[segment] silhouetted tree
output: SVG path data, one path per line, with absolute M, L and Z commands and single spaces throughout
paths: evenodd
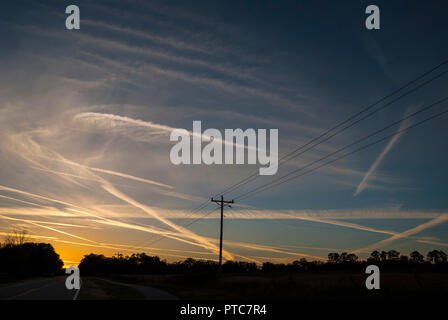
M 342 252 L 341 254 L 337 253 L 329 253 L 328 256 L 328 261 L 331 263 L 341 263 L 348 264 L 357 262 L 358 256 L 352 253 Z
M 399 259 L 399 257 L 400 253 L 398 251 L 394 250 L 391 250 L 387 252 L 387 258 L 392 261 L 395 261 Z
M 229 273 L 242 273 L 253 272 L 257 270 L 257 266 L 255 263 L 251 263 L 239 261 L 226 261 L 223 265 L 223 271 Z
M 337 253 L 329 253 L 328 256 L 328 261 L 331 263 L 338 263 L 340 260 L 340 255 Z
M 413 251 L 412 253 L 411 251 L 410 257 L 411 262 L 416 264 L 420 264 L 424 262 L 424 256 L 417 251 Z
M 59 272 L 63 266 L 63 263 L 59 256 L 55 251 L 51 244 L 41 243 L 33 243 L 11 244 L 10 242 L 3 245 L 0 249 L 0 272 L 4 272 L 7 274 L 19 276 L 32 276 L 46 274 L 53 274 Z
M 369 262 L 379 262 L 381 258 L 379 252 L 375 250 L 376 251 L 373 251 L 368 259 Z
M 357 261 L 358 257 L 358 256 L 352 253 L 346 254 L 348 253 L 343 253 L 342 255 L 341 253 L 341 258 L 342 262 L 347 263 L 355 263 Z
M 264 262 L 262 265 L 262 271 L 265 272 L 271 272 L 276 271 L 276 268 L 274 264 L 270 262 Z
M 109 270 L 106 270 L 106 262 L 107 258 L 103 255 L 98 255 L 91 253 L 93 254 L 85 255 L 78 267 L 80 268 L 81 274 L 94 274 L 101 273 L 101 272 L 105 273 Z
M 406 255 L 400 255 L 399 260 L 401 264 L 408 264 L 409 260 L 409 257 Z
M 275 272 L 290 272 L 326 270 L 352 268 L 358 268 L 359 264 L 369 263 L 373 263 L 393 268 L 424 262 L 423 256 L 419 253 L 415 251 L 410 254 L 410 258 L 406 255 L 401 255 L 397 250 L 381 251 L 373 251 L 367 261 L 360 261 L 357 255 L 345 252 L 339 253 L 328 253 L 328 262 L 314 261 L 308 261 L 304 258 L 292 262 L 288 264 L 279 263 L 265 262 L 260 266 L 252 262 L 232 261 L 226 261 L 223 265 L 223 271 L 227 273 Z M 91 254 L 84 257 L 79 266 L 81 270 L 82 274 L 152 274 L 175 273 L 182 274 L 186 273 L 197 274 L 214 273 L 218 271 L 218 266 L 217 262 L 208 260 L 197 260 L 192 258 L 188 258 L 183 261 L 168 263 L 155 256 L 149 256 L 144 253 L 137 253 L 127 256 L 117 254 L 110 258 L 102 255 Z M 447 261 L 446 253 L 440 251 L 434 250 L 428 253 L 428 261 L 440 265 Z
M 427 253 L 427 260 L 432 263 L 437 264 L 446 263 L 447 261 L 447 255 L 442 251 L 437 250 L 433 250 Z

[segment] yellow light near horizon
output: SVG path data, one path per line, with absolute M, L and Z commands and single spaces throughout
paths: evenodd
M 79 265 L 79 264 L 86 253 L 87 252 L 83 248 L 79 248 L 75 246 L 69 246 L 55 242 L 54 241 L 53 245 L 57 254 L 59 254 L 60 258 L 63 262 L 64 264 L 63 268 L 65 268 L 71 265 Z
M 67 268 L 73 265 L 78 266 L 80 262 L 81 261 L 75 261 L 63 260 L 64 263 L 63 268 Z

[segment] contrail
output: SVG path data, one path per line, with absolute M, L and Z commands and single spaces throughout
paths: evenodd
M 153 189 L 157 192 L 169 197 L 179 198 L 180 199 L 192 201 L 202 202 L 207 199 L 203 198 L 169 190 L 165 189 L 173 189 L 173 186 L 168 185 L 154 181 L 126 174 L 120 172 L 85 166 L 79 165 L 82 167 L 94 171 L 101 172 L 121 177 L 128 179 L 137 181 L 165 188 L 163 189 Z M 101 179 L 82 176 L 75 174 L 52 170 L 45 167 L 32 167 L 38 170 L 49 172 L 59 176 L 66 176 L 92 181 L 99 182 L 103 181 Z M 129 187 L 129 185 L 120 184 L 116 183 L 110 183 L 116 186 L 122 186 Z M 61 160 L 55 159 L 56 162 Z
M 55 239 L 51 241 L 69 244 L 99 248 L 108 249 L 120 250 L 135 253 L 135 249 L 130 246 L 127 247 L 123 245 L 110 244 L 104 243 L 95 244 L 85 243 L 76 242 L 58 239 Z M 164 255 L 168 256 L 184 258 L 192 258 L 198 260 L 210 260 L 217 261 L 217 260 L 206 258 L 194 256 L 188 256 L 176 254 L 172 254 L 164 252 Z M 187 253 L 190 251 L 186 251 L 178 250 L 181 252 Z M 151 254 L 156 254 L 153 252 L 150 251 L 152 250 L 147 250 Z M 208 254 L 205 252 L 203 253 L 197 253 L 200 254 Z M 161 250 L 163 249 L 158 249 Z
M 401 131 L 409 125 L 408 119 L 403 121 L 400 126 L 397 130 L 397 134 L 393 136 L 387 145 L 368 170 L 362 180 L 359 184 L 353 196 L 359 195 L 367 186 L 368 181 L 371 176 L 395 144 L 401 136 L 403 132 Z M 409 113 L 409 109 L 405 114 L 405 117 Z
M 135 247 L 132 247 L 128 245 L 111 244 L 107 244 L 100 242 L 95 241 L 82 237 L 78 236 L 74 234 L 62 231 L 58 229 L 46 226 L 41 224 L 42 222 L 37 223 L 38 221 L 23 219 L 18 219 L 1 215 L 0 217 L 7 220 L 11 220 L 15 221 L 24 222 L 43 228 L 59 233 L 81 240 L 87 241 L 88 243 L 71 242 L 66 240 L 58 239 L 54 237 L 44 237 L 47 239 L 51 239 L 55 241 L 75 244 L 87 246 L 104 248 L 115 249 L 120 249 L 128 251 L 135 251 Z M 187 253 L 188 252 L 199 254 L 207 254 L 207 252 L 199 252 L 183 250 L 167 249 L 163 249 L 151 248 L 151 250 L 166 251 L 179 251 Z M 167 232 L 166 236 L 182 242 L 185 242 L 196 246 L 196 243 L 172 236 Z M 172 256 L 183 257 L 187 258 L 187 256 L 184 256 L 168 254 L 164 252 L 165 255 Z M 118 226 L 124 226 L 119 223 L 115 224 L 111 222 L 111 225 Z M 139 230 L 149 231 L 149 228 L 139 228 Z M 160 232 L 155 232 L 155 230 L 152 232 L 155 233 L 160 234 Z M 137 247 L 142 248 L 148 249 L 148 247 Z M 131 225 L 128 225 L 124 227 L 131 227 Z
M 50 157 L 42 153 L 42 147 L 30 138 L 28 138 L 26 142 L 28 143 L 26 150 L 29 154 L 31 149 L 36 151 L 32 155 L 37 157 L 46 159 L 50 161 L 56 161 L 73 166 L 77 166 L 83 169 L 85 173 L 90 175 L 88 177 L 83 175 L 67 173 L 53 170 L 30 158 L 25 156 L 24 154 L 16 151 L 21 157 L 33 163 L 36 169 L 50 172 L 65 179 L 69 177 L 93 181 L 100 182 L 104 180 L 91 172 L 94 171 L 117 176 L 127 179 L 137 181 L 158 187 L 163 189 L 155 189 L 157 193 L 161 193 L 166 196 L 192 201 L 197 201 L 202 202 L 206 199 L 178 192 L 173 191 L 173 186 L 161 183 L 156 181 L 134 176 L 120 172 L 99 168 L 95 168 L 80 164 L 67 159 L 58 154 L 53 152 L 54 156 Z M 69 181 L 84 188 L 87 186 L 85 186 L 70 178 Z M 113 185 L 117 186 L 120 184 L 114 183 Z M 23 138 L 21 143 L 24 143 Z
M 394 236 L 398 236 L 402 234 L 396 231 L 386 230 L 373 228 L 349 222 L 337 220 L 326 218 L 321 218 L 313 216 L 303 216 L 293 215 L 282 213 L 277 213 L 274 211 L 267 211 L 272 215 L 276 215 L 276 219 L 294 219 L 315 222 L 337 226 L 349 228 L 362 231 L 384 234 Z M 448 244 L 438 242 L 416 237 L 415 241 L 425 243 L 447 246 Z M 266 218 L 253 210 L 249 210 L 245 209 L 244 211 L 250 214 L 244 218 L 249 218 L 258 217 L 262 219 Z M 447 213 L 441 213 L 434 217 L 432 215 L 427 217 L 430 217 L 437 221 L 441 217 L 448 215 Z M 402 237 L 410 238 L 415 239 L 411 235 L 406 235 L 406 234 Z M 235 211 L 231 213 L 233 214 L 239 211 Z M 414 218 L 416 216 L 410 216 Z M 243 218 L 245 216 L 240 216 Z
M 155 185 L 166 188 L 172 189 L 175 187 L 166 184 L 160 183 L 155 181 L 142 178 L 114 171 L 97 168 L 88 167 L 90 170 L 98 172 L 104 173 L 121 177 L 137 181 Z
M 237 247 L 259 251 L 270 252 L 279 253 L 288 255 L 293 256 L 305 257 L 318 260 L 325 260 L 324 258 L 303 253 L 289 251 L 282 249 L 277 248 L 279 247 L 261 245 L 241 242 L 230 241 L 226 241 L 226 245 L 230 246 Z M 217 242 L 218 240 L 210 238 L 208 239 L 213 242 Z
M 21 194 L 30 197 L 48 201 L 61 204 L 65 206 L 74 207 L 82 209 L 82 208 L 76 205 L 63 201 L 48 197 L 40 195 L 17 189 L 1 185 L 0 186 L 0 190 L 3 190 Z M 102 217 L 97 217 L 100 218 Z
M 17 198 L 1 195 L 0 194 L 0 198 L 8 199 L 11 200 L 27 204 L 44 208 L 49 208 L 49 207 L 36 203 L 19 199 L 15 199 Z
M 126 128 L 139 127 L 143 127 L 158 131 L 149 132 L 146 136 L 138 135 L 130 135 L 133 137 L 138 136 L 139 140 L 143 137 L 146 141 L 150 141 L 154 135 L 170 135 L 173 130 L 176 130 L 180 128 L 177 128 L 159 124 L 149 121 L 145 121 L 117 115 L 91 112 L 83 112 L 85 113 L 80 113 L 74 116 L 73 120 L 79 120 L 94 124 L 98 127 L 99 124 L 106 125 L 108 130 L 110 128 L 121 130 L 126 135 Z M 215 140 L 223 144 L 231 145 L 237 147 L 247 149 L 258 149 L 248 146 L 239 144 L 232 141 L 228 141 L 224 139 L 215 138 Z M 212 137 L 199 133 L 187 130 L 190 136 L 201 138 L 204 141 L 211 141 Z
M 187 238 L 194 239 L 198 244 L 198 245 L 213 251 L 214 252 L 218 252 L 218 247 L 210 243 L 200 236 L 187 229 L 180 227 L 174 223 L 162 217 L 155 211 L 147 206 L 142 204 L 121 192 L 105 179 L 96 174 L 88 167 L 67 159 L 60 154 L 52 150 L 47 148 L 48 150 L 54 157 L 50 158 L 44 154 L 41 146 L 33 140 L 29 141 L 34 146 L 35 156 L 42 157 L 51 160 L 57 160 L 69 165 L 84 169 L 85 174 L 93 177 L 99 180 L 99 182 L 104 190 L 116 197 L 147 213 L 163 223 L 177 231 Z M 57 202 L 73 208 L 80 208 L 79 212 L 85 214 L 104 220 L 108 220 L 102 217 L 96 216 L 85 211 L 81 207 L 69 204 L 65 202 L 54 199 L 49 199 L 40 195 L 39 198 Z M 228 252 L 224 250 L 224 256 L 231 259 L 234 257 Z M 23 194 L 30 194 L 26 192 L 20 191 Z M 139 120 L 133 120 L 139 123 Z M 16 192 L 20 190 L 13 190 Z
M 94 168 L 70 161 L 65 158 L 56 152 L 49 150 L 55 157 L 51 157 L 43 153 L 43 147 L 25 133 L 23 133 L 14 137 L 14 144 L 16 147 L 20 145 L 23 152 L 19 152 L 19 150 L 14 150 L 19 156 L 32 163 L 40 170 L 51 172 L 69 181 L 82 187 L 85 187 L 72 179 L 68 179 L 68 177 L 72 177 L 96 181 L 102 181 L 95 175 L 91 175 L 94 177 L 85 177 L 64 172 L 56 171 L 31 158 L 30 156 L 46 159 L 50 161 L 58 161 L 66 164 L 68 163 L 73 166 L 77 166 L 84 169 L 103 173 L 113 175 L 132 180 L 169 189 L 173 189 L 174 187 L 163 183 L 115 171 L 98 168 Z M 25 153 L 31 155 L 26 157 Z
M 26 234 L 25 237 L 25 238 L 38 239 L 42 239 L 53 240 L 57 239 L 56 237 L 46 236 L 30 234 Z M 0 232 L 0 235 L 5 236 L 15 236 L 15 234 L 14 233 L 4 232 Z
M 317 256 L 307 254 L 303 253 L 294 252 L 283 250 L 276 249 L 275 247 L 271 247 L 253 244 L 237 242 L 226 242 L 226 244 L 232 246 L 236 246 L 254 250 L 261 251 L 277 253 L 285 254 L 291 256 L 296 256 L 309 258 L 319 260 L 325 260 L 324 258 Z
M 201 237 L 192 232 L 187 229 L 181 228 L 176 229 L 181 234 L 166 232 L 159 229 L 149 228 L 105 218 L 85 211 L 83 208 L 70 203 L 55 199 L 39 195 L 16 189 L 0 185 L 0 190 L 9 191 L 25 195 L 30 197 L 49 201 L 62 204 L 68 207 L 66 210 L 72 211 L 98 219 L 98 222 L 115 226 L 128 228 L 156 234 L 161 234 L 169 238 L 196 246 L 200 246 L 217 253 L 218 247 L 209 243 Z M 117 192 L 114 195 L 125 201 L 124 199 L 129 200 L 131 204 L 138 207 L 139 205 L 146 209 L 145 212 L 154 214 L 153 210 L 135 201 L 116 190 L 113 186 L 109 185 L 110 190 L 114 193 L 114 188 Z M 233 257 L 229 252 L 224 250 L 223 254 L 226 258 L 233 259 Z M 183 237 L 181 236 L 193 239 L 199 242 L 199 243 L 189 241 L 179 237 Z M 177 226 L 172 222 L 162 218 L 162 222 L 166 221 L 172 225 Z M 161 222 L 160 218 L 157 214 L 155 217 Z M 121 195 L 124 198 L 120 198 Z M 106 184 L 108 183 L 104 180 Z M 73 209 L 78 208 L 80 209 Z
M 410 237 L 410 236 L 421 232 L 422 231 L 448 221 L 448 214 L 443 214 L 425 223 L 419 225 L 413 228 L 400 233 L 394 235 L 389 238 L 383 240 L 375 243 L 367 247 L 358 249 L 354 251 L 354 253 L 363 252 L 368 252 L 374 249 L 380 248 L 386 245 L 399 239 L 406 238 Z M 426 241 L 425 239 L 421 242 Z
M 118 190 L 116 188 L 105 181 L 105 184 L 103 184 L 103 188 L 111 194 L 124 201 L 138 208 L 152 216 L 168 226 L 181 233 L 187 237 L 195 240 L 205 248 L 218 252 L 217 246 L 213 245 L 202 237 L 197 235 L 189 230 L 179 226 L 176 224 L 158 215 L 155 211 L 143 204 L 142 204 L 126 195 Z M 228 259 L 233 259 L 233 256 L 228 252 L 224 253 Z
M 59 230 L 58 229 L 47 226 L 42 225 L 35 222 L 31 220 L 19 219 L 17 219 L 1 215 L 0 214 L 0 218 L 4 218 L 4 219 L 17 221 L 24 222 L 43 228 L 56 232 L 76 238 L 82 240 L 90 242 L 96 243 L 98 242 L 87 239 L 83 237 L 77 236 L 73 234 Z
M 206 240 L 202 237 L 189 230 L 179 226 L 171 221 L 160 216 L 156 211 L 141 203 L 133 199 L 116 188 L 113 185 L 103 178 L 93 173 L 86 167 L 84 167 L 89 173 L 100 180 L 101 185 L 103 189 L 112 195 L 118 198 L 147 213 L 158 220 L 182 234 L 185 237 L 196 240 L 198 245 L 217 253 L 219 248 Z M 61 160 L 70 165 L 81 166 L 77 163 L 69 160 L 65 158 L 60 154 L 56 153 Z M 223 250 L 223 255 L 229 259 L 234 259 L 231 253 L 227 251 Z M 104 220 L 108 219 L 102 218 Z

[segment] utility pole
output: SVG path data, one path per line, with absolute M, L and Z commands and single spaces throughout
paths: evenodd
M 228 201 L 224 201 L 223 197 L 221 194 L 221 199 L 219 200 L 211 198 L 211 202 L 214 202 L 219 204 L 221 209 L 221 214 L 220 233 L 220 240 L 219 259 L 219 273 L 223 272 L 222 271 L 222 252 L 223 234 L 223 217 L 224 217 L 223 213 L 224 209 L 223 211 L 224 206 L 232 207 L 229 205 L 234 203 L 234 200 Z

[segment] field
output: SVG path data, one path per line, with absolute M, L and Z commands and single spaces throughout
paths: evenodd
M 142 294 L 137 290 L 134 289 L 127 286 L 122 286 L 114 284 L 98 279 L 86 277 L 83 278 L 82 287 L 79 298 L 81 300 L 140 300 L 144 298 Z
M 207 300 L 236 299 L 248 300 L 255 299 L 280 300 L 291 299 L 370 299 L 374 298 L 383 299 L 414 299 L 448 297 L 448 273 L 417 273 L 393 272 L 381 274 L 381 288 L 377 290 L 366 290 L 365 281 L 367 274 L 348 272 L 337 272 L 249 274 L 227 274 L 220 276 L 208 274 L 184 275 L 129 275 L 111 276 L 111 278 L 121 281 L 159 288 L 171 293 L 182 299 L 203 299 Z

